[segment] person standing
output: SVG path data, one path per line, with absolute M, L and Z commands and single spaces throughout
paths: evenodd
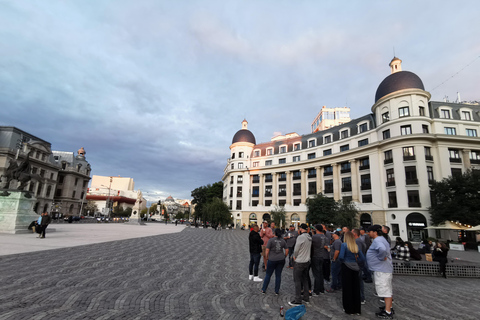
M 294 225 L 290 225 L 289 229 L 285 235 L 284 239 L 286 242 L 288 250 L 288 254 L 289 260 L 288 268 L 293 269 L 293 259 L 292 257 L 296 240 L 298 233 L 295 229 Z
M 332 234 L 333 242 L 331 248 L 330 254 L 331 262 L 331 288 L 326 292 L 332 293 L 336 290 L 338 290 L 342 288 L 341 281 L 341 263 L 338 259 L 340 252 L 342 243 L 340 239 L 340 231 L 336 231 Z
M 382 227 L 382 231 L 383 235 L 387 241 L 390 247 L 390 249 L 392 249 L 392 245 L 391 238 L 389 236 L 390 227 L 389 227 L 385 225 L 383 226 Z
M 288 255 L 288 250 L 286 242 L 282 238 L 282 229 L 275 229 L 275 237 L 269 240 L 266 249 L 267 266 L 266 275 L 264 280 L 262 289 L 262 293 L 265 293 L 270 281 L 270 278 L 275 270 L 275 292 L 278 296 L 281 283 L 281 276 L 283 269 L 285 265 L 285 259 Z
M 379 297 L 383 297 L 385 302 L 385 308 L 376 314 L 377 318 L 388 319 L 393 319 L 393 309 L 392 307 L 393 295 L 392 291 L 393 269 L 392 259 L 390 251 L 390 246 L 383 234 L 381 225 L 374 225 L 368 228 L 370 238 L 373 239 L 372 243 L 367 252 L 367 261 L 369 268 L 373 273 L 373 277 L 377 294 Z
M 263 241 L 258 233 L 259 229 L 258 225 L 254 224 L 251 231 L 249 235 L 249 249 L 250 253 L 249 274 L 249 280 L 252 280 L 256 282 L 262 282 L 262 279 L 258 277 L 258 272 L 260 260 L 262 249 Z
M 295 299 L 288 304 L 294 306 L 302 304 L 302 294 L 301 296 L 302 284 L 304 289 L 303 292 L 303 300 L 307 303 L 309 302 L 309 298 L 308 273 L 310 265 L 311 257 L 311 248 L 312 240 L 311 236 L 307 233 L 308 226 L 304 223 L 302 223 L 299 228 L 299 232 L 300 234 L 297 238 L 296 244 L 295 244 L 293 257 L 295 262 L 293 271 L 295 287 Z
M 262 238 L 263 242 L 262 248 L 263 264 L 262 271 L 266 271 L 267 262 L 266 255 L 266 247 L 268 243 L 269 240 L 274 237 L 273 230 L 268 226 L 268 222 L 264 220 L 263 225 L 263 226 L 260 232 L 260 237 Z
M 43 214 L 42 212 L 41 227 L 41 234 L 40 238 L 45 238 L 46 229 L 51 222 L 52 219 L 51 218 L 47 211 L 46 210 Z
M 361 304 L 365 304 L 366 303 L 365 299 L 364 288 L 364 275 L 364 271 L 367 265 L 365 261 L 365 259 L 363 263 L 359 263 L 360 269 L 359 274 L 360 288 L 360 292 Z M 359 249 L 365 257 L 366 255 L 367 249 L 366 245 L 364 241 L 360 236 L 360 230 L 358 229 L 353 229 L 352 232 L 355 238 L 355 242 L 357 245 Z
M 330 282 L 330 274 L 331 270 L 330 257 L 330 246 L 332 242 L 332 232 L 331 232 L 326 228 L 325 224 L 320 224 L 323 228 L 323 232 L 326 238 L 326 246 L 328 246 L 327 250 L 325 250 L 324 255 L 324 264 L 323 269 L 324 281 L 329 282 Z
M 315 225 L 315 233 L 312 237 L 312 258 L 311 262 L 312 270 L 314 278 L 313 295 L 315 296 L 324 293 L 324 274 L 323 276 L 324 255 L 328 248 L 326 245 L 326 238 L 323 232 L 323 227 L 320 225 Z

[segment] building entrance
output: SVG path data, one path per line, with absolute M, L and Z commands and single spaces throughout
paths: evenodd
M 371 215 L 367 213 L 362 213 L 360 217 L 360 226 L 366 229 L 372 225 L 372 222 Z
M 253 224 L 257 224 L 257 217 L 255 213 L 251 213 L 249 217 L 249 226 L 252 226 Z
M 419 213 L 415 212 L 410 214 L 406 218 L 406 224 L 407 228 L 408 240 L 414 242 L 420 242 L 428 237 L 427 229 L 426 231 L 424 228 L 427 227 L 427 221 L 424 215 Z

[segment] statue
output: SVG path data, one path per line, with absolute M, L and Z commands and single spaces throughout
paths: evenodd
M 37 174 L 32 174 L 31 171 L 30 160 L 29 160 L 32 150 L 27 153 L 26 158 L 21 161 L 19 166 L 15 160 L 12 160 L 7 168 L 1 178 L 6 177 L 6 183 L 3 189 L 8 189 L 11 181 L 15 180 L 19 182 L 19 187 L 18 185 L 17 190 L 23 190 L 28 182 L 32 180 L 43 182 L 44 179 Z

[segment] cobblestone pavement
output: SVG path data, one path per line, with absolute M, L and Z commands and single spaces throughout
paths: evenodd
M 288 301 L 292 299 L 293 289 L 292 270 L 284 269 L 280 296 L 273 295 L 273 278 L 265 296 L 260 293 L 261 283 L 248 282 L 248 231 L 236 231 L 187 228 L 179 233 L 162 235 L 30 253 L 0 256 L 0 319 L 159 319 L 280 319 L 279 309 L 282 304 L 288 310 Z M 394 276 L 394 306 L 396 319 L 478 319 L 480 308 L 478 301 L 480 290 L 480 280 L 476 279 Z M 347 316 L 342 312 L 341 293 L 327 294 L 312 298 L 306 314 L 302 319 L 372 319 L 381 303 L 372 293 L 372 284 L 366 284 L 365 289 L 367 300 L 360 316 Z

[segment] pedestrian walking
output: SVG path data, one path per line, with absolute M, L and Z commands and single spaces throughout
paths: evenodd
M 46 210 L 43 214 L 42 212 L 41 225 L 41 232 L 39 238 L 45 238 L 46 230 L 52 219 L 51 218 L 47 211 Z

